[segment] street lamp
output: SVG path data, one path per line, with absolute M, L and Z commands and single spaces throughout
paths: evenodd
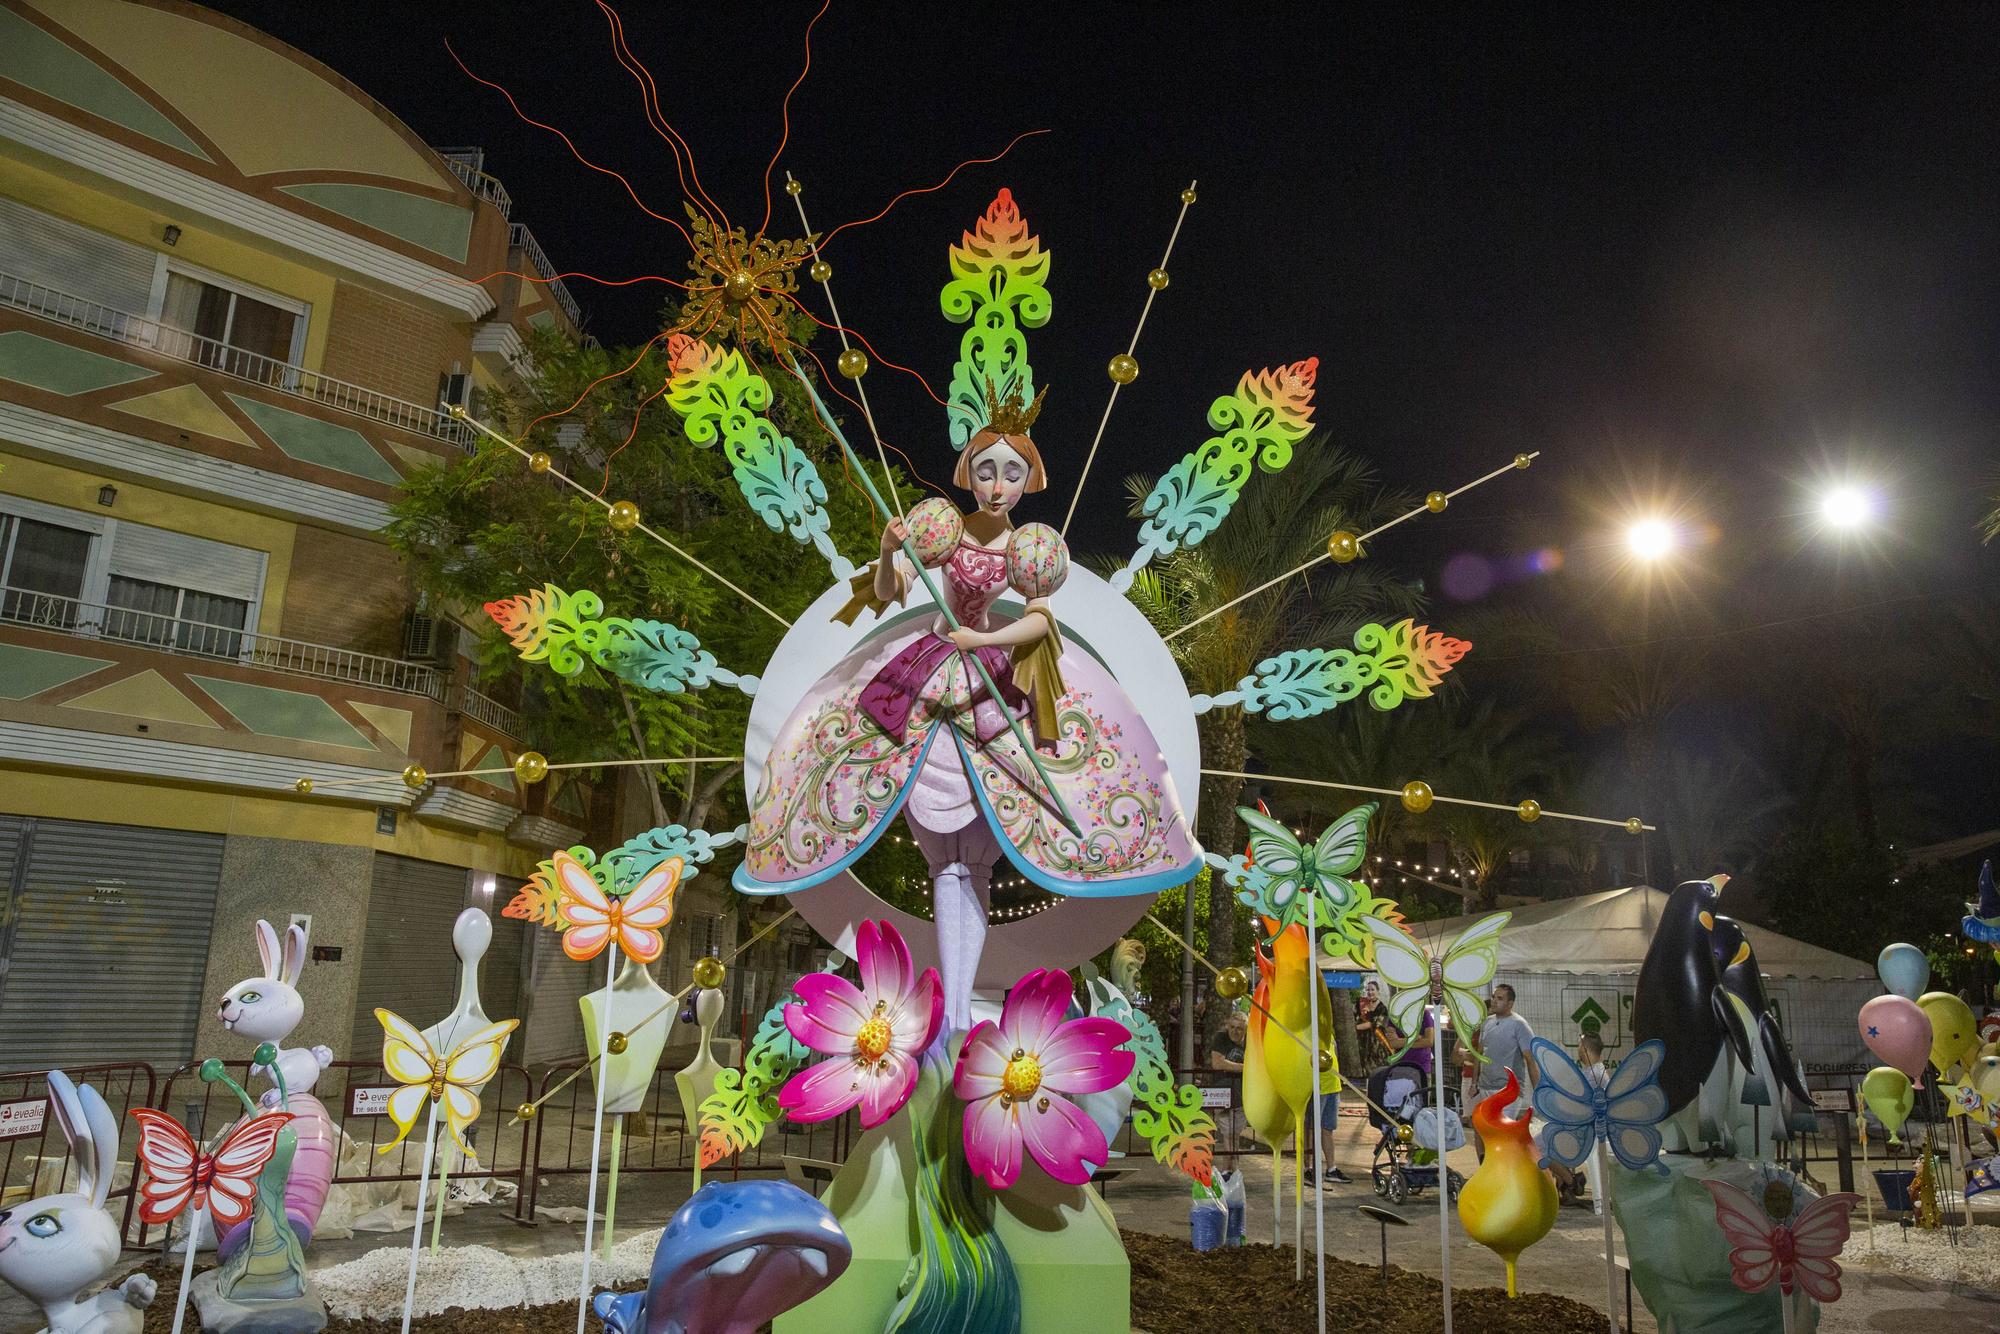
M 1649 517 L 1637 520 L 1628 525 L 1625 536 L 1628 549 L 1633 556 L 1642 562 L 1653 563 L 1665 558 L 1679 545 L 1679 537 L 1673 526 L 1665 520 L 1657 517 Z
M 1847 532 L 1865 527 L 1876 518 L 1879 508 L 1878 496 L 1866 487 L 1852 483 L 1842 483 L 1831 486 L 1821 493 L 1818 505 L 1819 515 L 1826 526 L 1836 531 Z

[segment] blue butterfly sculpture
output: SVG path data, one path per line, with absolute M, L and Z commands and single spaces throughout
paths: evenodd
M 1668 1099 L 1656 1080 L 1665 1055 L 1665 1045 L 1657 1039 L 1640 1044 L 1619 1066 L 1603 1086 L 1595 1085 L 1568 1052 L 1547 1038 L 1532 1038 L 1529 1048 L 1542 1076 L 1532 1095 L 1533 1110 L 1546 1120 L 1540 1135 L 1545 1162 L 1553 1159 L 1574 1170 L 1589 1158 L 1600 1138 L 1623 1166 L 1636 1172 L 1650 1167 L 1664 1175 L 1668 1170 L 1658 1163 L 1663 1138 L 1657 1126 L 1668 1114 Z

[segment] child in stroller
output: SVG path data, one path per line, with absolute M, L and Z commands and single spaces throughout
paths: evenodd
M 1438 1184 L 1438 1151 L 1417 1144 L 1416 1118 L 1429 1104 L 1429 1086 L 1424 1072 L 1414 1064 L 1400 1063 L 1379 1068 L 1369 1079 L 1369 1123 L 1380 1132 L 1370 1167 L 1374 1193 L 1398 1205 Z M 1465 1179 L 1456 1170 L 1445 1169 L 1449 1197 L 1454 1203 Z M 1427 1137 L 1435 1142 L 1437 1118 L 1427 1118 Z

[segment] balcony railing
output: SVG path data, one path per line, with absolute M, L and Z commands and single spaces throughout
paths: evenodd
M 523 224 L 511 224 L 509 234 L 510 247 L 520 249 L 544 279 L 555 279 L 543 285 L 569 317 L 573 326 L 580 330 L 583 324 L 580 308 L 561 280 L 555 278 L 559 271 L 549 259 L 530 230 Z
M 511 212 L 511 198 L 499 180 L 483 171 L 484 151 L 478 148 L 440 148 L 434 150 L 443 160 L 448 169 L 478 197 L 494 204 L 505 219 Z
M 423 696 L 443 700 L 443 675 L 432 666 L 268 635 L 236 627 L 223 626 L 17 588 L 0 588 L 0 624 L 20 625 L 106 641 L 149 646 L 170 653 Z
M 526 734 L 522 717 L 517 711 L 468 686 L 461 685 L 452 688 L 447 698 L 447 707 L 477 720 L 511 738 L 524 739 Z
M 478 435 L 469 424 L 456 420 L 436 407 L 412 403 L 127 312 L 92 302 L 0 270 L 0 307 L 16 310 L 181 361 L 418 434 L 447 440 L 472 453 Z

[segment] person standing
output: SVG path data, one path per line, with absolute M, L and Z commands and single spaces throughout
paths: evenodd
M 1209 1070 L 1227 1075 L 1223 1085 L 1231 1091 L 1226 1138 L 1229 1145 L 1238 1149 L 1247 1148 L 1242 1106 L 1242 1076 L 1248 1029 L 1247 1014 L 1233 1009 L 1224 1024 L 1212 1037 L 1208 1045 Z
M 1605 1066 L 1603 1044 L 1598 1032 L 1586 1031 L 1578 1038 L 1577 1057 L 1587 1083 L 1593 1090 L 1602 1090 L 1608 1086 L 1610 1076 Z M 1604 1185 L 1600 1173 L 1600 1158 L 1595 1152 L 1585 1159 L 1584 1167 L 1589 1186 L 1594 1213 L 1601 1216 L 1604 1209 Z
M 1334 1146 L 1342 1085 L 1342 1077 L 1336 1062 L 1319 1072 L 1317 1091 L 1319 1122 L 1320 1129 L 1317 1138 L 1317 1161 L 1309 1180 L 1321 1186 L 1332 1184 L 1351 1184 L 1351 1179 L 1338 1167 L 1334 1154 Z M 1331 1054 L 1330 1040 L 1327 1053 Z
M 1485 1057 L 1484 1063 L 1477 1066 L 1474 1095 L 1476 1102 L 1506 1088 L 1508 1071 L 1515 1075 L 1518 1093 L 1508 1112 L 1516 1116 L 1527 1108 L 1530 1089 L 1539 1076 L 1527 1047 L 1534 1036 L 1531 1026 L 1515 1012 L 1515 991 L 1508 983 L 1496 983 L 1487 998 L 1488 1016 L 1471 1042 L 1472 1048 Z M 1477 1132 L 1472 1131 L 1475 1146 L 1482 1161 L 1484 1154 L 1483 1142 Z M 1464 1119 L 1470 1129 L 1470 1115 Z

